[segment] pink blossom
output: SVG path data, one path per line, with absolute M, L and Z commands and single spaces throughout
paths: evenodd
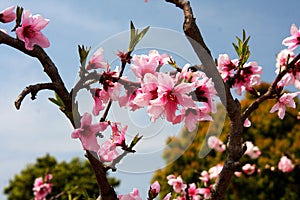
M 233 86 L 234 89 L 235 87 L 235 91 L 238 95 L 242 95 L 242 92 L 245 90 L 249 91 L 250 89 L 251 91 L 252 87 L 260 84 L 260 74 L 262 74 L 262 67 L 258 66 L 256 62 L 250 62 L 244 64 L 242 69 L 239 72 L 241 73 L 235 76 L 235 82 Z
M 298 70 L 300 69 L 296 69 L 299 67 L 296 67 L 284 75 L 280 81 L 278 82 L 277 86 L 281 87 L 290 85 L 294 85 L 297 89 L 300 89 L 300 72 Z
M 216 151 L 220 152 L 224 152 L 226 149 L 226 145 L 220 140 L 215 136 L 210 136 L 207 140 L 208 147 L 215 150 Z
M 142 198 L 140 196 L 139 192 L 137 188 L 134 188 L 132 192 L 130 194 L 124 195 L 118 195 L 118 199 L 121 200 L 142 200 Z
M 122 128 L 120 132 L 119 127 L 120 123 L 111 123 L 112 135 L 111 139 L 114 145 L 115 144 L 117 146 L 121 146 L 125 145 L 125 134 L 127 130 L 127 125 L 123 127 Z
M 243 126 L 246 127 L 250 127 L 251 126 L 251 122 L 247 117 L 246 120 L 244 122 Z
M 245 142 L 245 143 L 247 147 L 247 149 L 245 153 L 247 155 L 251 158 L 253 159 L 257 159 L 261 154 L 261 152 L 257 146 L 254 146 L 252 142 L 248 141 Z
M 140 92 L 136 93 L 136 95 L 132 101 L 132 103 L 136 104 L 137 106 L 142 107 L 150 105 L 150 101 L 156 99 L 158 96 L 157 90 L 158 88 L 158 81 L 156 76 L 150 73 L 146 73 L 141 83 L 141 88 Z M 155 106 L 154 104 L 153 106 Z
M 150 50 L 148 55 L 149 55 L 150 58 L 153 58 L 157 60 L 159 65 L 158 67 L 165 66 L 163 65 L 168 64 L 168 62 L 170 59 L 170 55 L 166 54 L 158 54 L 160 53 L 156 50 Z
M 229 80 L 227 79 L 234 76 L 234 71 L 236 68 L 238 64 L 238 60 L 237 59 L 233 60 L 230 60 L 229 56 L 226 54 L 220 54 L 218 58 L 218 65 L 217 67 L 220 73 L 223 80 L 225 81 Z
M 97 152 L 99 156 L 101 161 L 104 162 L 111 162 L 116 158 L 117 158 L 119 154 L 116 149 L 116 144 L 115 144 L 110 140 L 108 140 L 102 144 L 101 148 L 99 148 L 98 152 Z
M 294 99 L 300 92 L 297 92 L 293 93 L 285 93 L 278 99 L 276 104 L 271 108 L 270 113 L 273 113 L 278 110 L 278 115 L 280 119 L 283 119 L 285 115 L 286 107 L 288 107 L 295 108 L 296 106 Z
M 181 110 L 181 114 L 176 116 L 173 121 L 172 123 L 175 124 L 179 123 L 183 121 L 184 121 L 185 125 L 189 132 L 191 132 L 195 130 L 198 126 L 198 122 L 201 121 L 211 121 L 213 120 L 211 116 L 208 114 L 207 107 L 189 108 L 182 107 Z
M 281 87 L 290 85 L 294 85 L 297 89 L 300 89 L 300 80 L 299 61 L 295 66 L 294 68 L 290 69 L 289 70 L 281 79 L 278 83 L 277 86 Z M 295 56 L 293 52 L 287 49 L 283 49 L 277 56 L 276 71 L 277 74 L 282 71 L 286 69 L 286 65 L 291 61 L 293 60 Z M 288 59 L 289 57 L 289 61 Z
M 189 196 L 191 200 L 199 200 L 201 199 L 200 196 L 201 189 L 199 187 L 198 189 L 195 183 L 191 183 L 193 184 L 189 184 L 188 192 L 188 196 Z
M 87 70 L 96 69 L 100 68 L 105 69 L 109 66 L 108 65 L 104 60 L 103 55 L 103 50 L 104 49 L 100 48 L 92 55 L 92 58 L 90 59 L 86 68 Z
M 11 22 L 16 19 L 16 13 L 14 11 L 15 7 L 14 6 L 10 6 L 12 7 L 9 7 L 5 9 L 0 12 L 0 22 L 5 23 Z
M 237 171 L 233 173 L 235 174 L 234 175 L 238 177 L 240 177 L 242 174 L 242 172 Z
M 150 101 L 151 105 L 155 105 L 152 107 L 148 108 L 148 112 L 150 116 L 150 117 L 154 118 L 154 120 L 162 114 L 164 113 L 166 117 L 166 118 L 169 122 L 173 122 L 174 121 L 176 116 L 175 117 L 176 109 L 177 111 L 179 105 L 189 108 L 191 107 L 195 107 L 196 105 L 192 99 L 191 97 L 186 94 L 191 92 L 193 88 L 191 84 L 189 83 L 181 83 L 177 84 L 173 78 L 169 75 L 164 73 L 159 73 L 158 76 L 158 90 L 157 88 L 158 97 L 155 99 Z
M 136 105 L 138 104 L 134 101 L 137 100 L 137 96 L 139 98 L 145 94 L 148 94 L 143 92 L 141 88 L 136 89 L 136 88 L 132 90 L 134 91 L 126 90 L 124 95 L 120 97 L 119 98 L 119 103 L 120 107 L 129 106 L 131 111 L 134 111 L 142 107 L 144 106 Z M 141 104 L 145 104 L 145 101 L 142 100 L 141 102 L 144 102 Z M 144 99 L 143 96 L 142 98 Z
M 35 179 L 34 184 L 33 190 L 34 192 L 34 200 L 46 200 L 46 196 L 51 192 L 52 188 L 52 183 L 48 182 L 52 179 L 52 175 L 51 174 L 47 174 L 44 179 L 41 177 Z
M 290 50 L 294 50 L 300 43 L 300 30 L 298 30 L 297 26 L 294 24 L 292 24 L 290 31 L 291 36 L 288 37 L 283 40 L 282 43 L 283 45 L 288 46 L 289 51 Z
M 43 48 L 46 48 L 50 46 L 50 42 L 49 41 L 41 32 L 41 30 L 45 28 L 49 22 L 49 19 L 44 19 L 42 16 L 38 15 L 34 15 L 33 17 L 29 10 L 25 10 L 22 17 L 22 26 L 16 29 L 16 33 L 17 37 L 25 43 L 25 48 L 28 50 L 32 50 L 35 44 Z
M 210 179 L 209 174 L 206 170 L 205 170 L 201 172 L 201 176 L 198 178 L 201 180 L 205 183 L 208 183 Z
M 291 160 L 285 156 L 282 156 L 278 164 L 278 169 L 285 173 L 288 172 L 289 172 L 293 171 L 294 167 L 294 166 Z
M 161 55 L 155 50 L 153 50 L 149 52 L 149 55 L 133 55 L 132 60 L 133 64 L 132 62 L 131 68 L 137 78 L 141 79 L 147 73 L 155 74 L 156 71 L 158 67 L 160 67 L 166 64 L 168 59 L 169 59 L 169 56 L 165 54 Z
M 289 70 L 281 79 L 278 83 L 277 86 L 281 87 L 290 85 L 294 85 L 297 89 L 300 89 L 300 79 L 299 62 L 297 62 L 294 68 L 290 69 Z M 285 49 L 284 49 L 277 55 L 276 72 L 278 74 L 282 71 L 286 69 L 286 65 L 289 63 L 294 59 L 295 55 L 291 50 Z
M 163 199 L 164 200 L 170 200 L 172 196 L 171 193 L 171 192 L 167 194 Z
M 292 51 L 288 49 L 284 49 L 280 51 L 280 52 L 276 57 L 276 68 L 277 68 L 276 72 L 278 75 L 280 71 L 284 70 L 288 62 L 289 63 L 295 56 L 294 52 L 292 52 Z
M 176 177 L 173 175 L 169 175 L 168 177 L 167 175 L 168 183 L 169 185 L 173 186 L 173 190 L 177 193 L 181 193 L 180 192 L 185 190 L 187 187 L 187 186 L 183 181 L 181 177 L 181 176 Z
M 195 89 L 196 87 L 195 93 L 197 101 L 202 102 L 209 110 L 206 111 L 209 112 L 216 113 L 216 105 L 213 99 L 214 98 L 216 97 L 217 93 L 214 87 L 214 82 L 213 84 L 212 79 L 205 76 L 202 79 L 195 81 Z
M 249 91 L 253 88 L 252 87 L 257 85 L 260 84 L 260 75 L 262 72 L 262 67 L 258 66 L 256 62 L 252 62 L 246 63 L 242 66 L 242 68 L 237 69 L 239 62 L 237 59 L 233 60 L 230 60 L 227 54 L 220 54 L 218 60 L 218 65 L 217 67 L 224 81 L 230 81 L 231 86 L 235 89 L 235 91 L 238 95 L 242 95 L 242 94 L 245 90 Z
M 102 84 L 103 88 L 104 91 L 107 92 L 107 93 L 111 99 L 111 100 L 116 101 L 118 101 L 121 91 L 122 86 L 120 83 L 116 82 L 116 79 L 118 79 L 119 72 L 117 67 L 114 71 L 109 70 L 111 69 L 107 69 L 107 71 L 102 72 L 102 73 L 100 77 L 100 81 L 98 81 Z
M 248 175 L 252 175 L 255 171 L 255 164 L 252 164 L 252 165 L 248 163 L 246 164 L 242 167 L 242 171 L 246 174 Z
M 209 188 L 199 188 L 199 194 L 203 195 L 204 199 L 210 199 L 211 193 L 211 189 Z
M 148 196 L 152 198 L 150 199 L 153 199 L 157 196 L 160 191 L 160 185 L 158 181 L 155 181 L 150 187 L 150 188 L 148 192 Z
M 223 167 L 223 165 L 221 164 L 217 164 L 217 165 L 209 169 L 208 174 L 209 172 L 209 178 L 212 179 L 216 178 L 218 177 L 220 172 L 222 171 Z
M 101 110 L 102 111 L 105 107 L 106 103 L 108 103 L 109 99 L 110 98 L 109 93 L 102 89 L 96 88 L 91 90 L 93 94 L 94 104 L 93 109 L 92 111 L 93 115 L 98 116 Z
M 72 133 L 72 138 L 78 138 L 80 139 L 84 150 L 88 150 L 96 152 L 98 151 L 100 147 L 97 141 L 96 134 L 101 131 L 103 131 L 107 128 L 108 124 L 107 122 L 100 122 L 96 124 L 91 124 L 92 122 L 92 115 L 88 113 L 84 113 L 84 114 L 81 119 L 81 124 L 80 128 L 75 129 Z

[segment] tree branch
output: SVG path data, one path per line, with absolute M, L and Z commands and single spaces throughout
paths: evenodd
M 86 155 L 85 155 L 88 159 L 89 160 L 95 174 L 99 189 L 100 193 L 98 198 L 96 199 L 99 200 L 116 200 L 117 198 L 117 196 L 114 190 L 110 185 L 108 182 L 106 171 L 107 171 L 99 159 L 97 159 L 97 155 L 94 155 L 94 153 L 89 151 L 86 151 Z
M 31 99 L 33 100 L 35 99 L 37 94 L 39 91 L 48 89 L 49 90 L 54 90 L 55 87 L 54 87 L 53 83 L 39 83 L 41 84 L 31 85 L 27 86 L 20 94 L 15 101 L 15 106 L 19 111 L 22 102 L 25 97 L 30 93 L 31 93 Z
M 216 67 L 210 52 L 204 41 L 199 29 L 196 23 L 189 1 L 181 0 L 166 0 L 166 2 L 172 3 L 183 10 L 184 18 L 185 16 L 183 27 L 184 32 L 192 46 L 195 52 L 203 65 L 203 70 L 208 77 L 212 78 L 214 84 L 222 103 L 226 108 L 229 117 L 231 122 L 230 134 L 228 144 L 228 155 L 225 162 L 222 170 L 220 173 L 215 185 L 211 190 L 211 198 L 218 200 L 223 198 L 227 189 L 229 185 L 234 172 L 239 164 L 239 161 L 245 151 L 242 145 L 243 122 L 241 119 L 241 109 L 239 101 L 234 99 L 230 91 L 230 87 L 224 83 Z

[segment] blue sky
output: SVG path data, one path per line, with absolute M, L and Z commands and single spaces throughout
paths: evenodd
M 83 152 L 78 141 L 71 139 L 70 134 L 73 128 L 56 107 L 48 102 L 47 98 L 54 95 L 50 92 L 41 92 L 33 103 L 28 97 L 24 101 L 20 111 L 16 111 L 13 102 L 23 88 L 31 84 L 48 81 L 39 63 L 35 60 L 3 45 L 0 48 L 0 78 L 1 87 L 0 106 L 1 110 L 0 149 L 0 188 L 1 192 L 11 178 L 29 163 L 34 162 L 37 157 L 50 153 L 60 160 L 69 160 L 75 156 L 83 157 Z M 63 1 L 55 0 L 43 2 L 35 0 L 25 1 L 2 1 L 0 10 L 12 5 L 19 5 L 35 14 L 39 13 L 51 21 L 43 32 L 50 40 L 51 46 L 46 50 L 58 67 L 68 89 L 72 87 L 76 79 L 79 63 L 77 51 L 77 44 L 84 44 L 88 46 L 96 47 L 100 44 L 110 44 L 117 36 L 128 30 L 130 19 L 139 28 L 147 26 L 163 28 L 164 32 L 172 33 L 176 36 L 182 34 L 182 12 L 172 5 L 158 0 L 149 0 L 149 3 L 145 3 L 141 0 L 115 0 L 107 1 L 92 0 L 83 2 L 67 0 Z M 299 0 L 291 0 L 285 4 L 281 1 L 277 0 L 271 2 L 255 0 L 249 1 L 239 1 L 227 0 L 225 4 L 215 0 L 206 1 L 191 0 L 195 16 L 203 34 L 204 38 L 214 57 L 221 53 L 228 53 L 232 59 L 236 57 L 231 44 L 235 39 L 236 35 L 240 36 L 243 28 L 251 36 L 250 45 L 251 55 L 250 60 L 257 61 L 259 65 L 263 67 L 264 73 L 261 80 L 271 81 L 274 76 L 275 66 L 275 56 L 283 47 L 280 42 L 289 35 L 289 30 L 292 23 L 300 27 L 300 14 L 298 10 L 300 5 Z M 122 179 L 122 186 L 116 190 L 121 193 L 129 193 L 134 186 L 140 188 L 142 194 L 146 194 L 151 173 L 142 173 L 134 175 L 127 173 L 117 173 Z M 164 41 L 152 39 L 155 48 L 163 43 L 169 43 L 175 45 L 177 51 L 181 45 L 183 52 L 188 43 L 183 40 L 179 41 L 167 37 Z M 111 54 L 122 48 L 123 41 L 119 41 L 122 47 L 107 52 Z M 1 28 L 12 28 L 1 24 Z M 192 51 L 186 51 L 191 57 Z M 128 183 L 128 175 L 132 177 Z M 0 199 L 6 198 L 0 195 Z

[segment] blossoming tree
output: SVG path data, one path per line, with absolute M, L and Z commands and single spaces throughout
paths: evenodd
M 120 69 L 105 62 L 101 48 L 92 55 L 91 59 L 87 60 L 90 50 L 84 46 L 79 46 L 80 65 L 79 74 L 79 80 L 70 91 L 66 88 L 57 68 L 43 48 L 49 47 L 50 43 L 41 31 L 50 22 L 39 15 L 32 15 L 29 11 L 17 6 L 15 13 L 13 6 L 0 12 L 0 21 L 4 23 L 15 21 L 14 31 L 17 37 L 10 36 L 7 31 L 0 30 L 0 43 L 10 46 L 30 56 L 38 59 L 51 82 L 27 86 L 18 97 L 15 104 L 18 110 L 24 98 L 30 93 L 33 100 L 41 90 L 51 90 L 55 92 L 55 97 L 49 100 L 57 105 L 70 121 L 74 128 L 71 137 L 80 140 L 93 169 L 99 186 L 99 199 L 141 199 L 138 189 L 127 195 L 116 195 L 114 189 L 109 185 L 106 173 L 110 170 L 116 170 L 116 166 L 127 154 L 135 152 L 134 147 L 143 138 L 138 134 L 129 142 L 126 138 L 127 125 L 117 121 L 113 122 L 108 117 L 112 104 L 117 102 L 120 107 L 126 107 L 133 111 L 145 107 L 150 121 L 155 122 L 160 118 L 164 118 L 171 124 L 177 124 L 183 122 L 189 131 L 194 131 L 199 121 L 213 120 L 212 113 L 216 112 L 215 97 L 219 97 L 229 116 L 231 127 L 226 148 L 227 154 L 223 167 L 217 167 L 214 171 L 215 176 L 218 175 L 215 184 L 205 188 L 197 188 L 195 184 L 186 185 L 180 176 L 176 177 L 172 175 L 167 177 L 175 192 L 185 191 L 184 195 L 178 198 L 198 199 L 203 198 L 222 199 L 234 173 L 240 168 L 240 160 L 244 154 L 255 156 L 249 144 L 243 142 L 244 127 L 252 125 L 248 118 L 258 107 L 261 103 L 270 99 L 276 99 L 277 103 L 273 107 L 270 112 L 278 112 L 278 116 L 283 119 L 287 107 L 295 108 L 294 99 L 299 93 L 283 93 L 283 87 L 292 84 L 299 88 L 299 63 L 300 55 L 295 55 L 291 52 L 282 53 L 277 71 L 277 76 L 265 94 L 259 94 L 253 87 L 260 84 L 260 75 L 263 69 L 255 62 L 247 62 L 250 54 L 248 43 L 249 39 L 244 31 L 242 39 L 238 38 L 234 47 L 238 55 L 237 60 L 232 60 L 225 54 L 219 56 L 216 64 L 202 37 L 199 29 L 195 21 L 189 1 L 177 0 L 165 0 L 183 10 L 184 18 L 184 33 L 203 65 L 192 65 L 179 66 L 171 55 L 161 54 L 155 50 L 150 51 L 148 55 L 132 55 L 136 46 L 147 32 L 149 27 L 139 32 L 131 22 L 130 29 L 130 40 L 128 49 L 118 53 Z M 76 99 L 78 94 L 83 89 L 87 90 L 94 102 L 93 109 L 87 112 L 80 113 Z M 256 99 L 242 112 L 239 100 L 233 97 L 231 88 L 240 96 L 243 92 L 249 92 L 256 95 Z M 51 179 L 49 175 L 45 183 L 39 179 L 34 185 L 34 189 L 37 199 L 43 199 L 51 189 L 51 184 L 46 183 Z M 299 45 L 299 31 L 294 24 L 291 29 L 291 36 L 282 41 L 290 51 Z M 149 190 L 148 199 L 154 199 L 159 193 L 159 183 L 154 181 Z M 224 152 L 225 146 L 216 138 L 210 138 L 211 147 Z M 124 70 L 129 65 L 135 76 L 133 80 L 123 76 Z M 100 144 L 98 138 L 104 138 L 104 132 L 109 132 L 109 138 Z M 250 174 L 253 170 L 252 166 L 246 166 L 243 170 Z M 167 72 L 163 70 L 168 64 L 173 69 Z M 173 194 L 168 194 L 164 199 L 171 199 Z M 282 163 L 288 163 L 287 158 L 283 158 Z

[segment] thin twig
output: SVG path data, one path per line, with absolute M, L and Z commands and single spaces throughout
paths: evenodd
M 23 90 L 20 94 L 15 101 L 15 106 L 19 111 L 22 102 L 25 97 L 29 94 L 31 94 L 31 99 L 33 100 L 35 99 L 38 92 L 42 90 L 54 90 L 55 88 L 53 84 L 54 83 L 38 83 L 40 84 L 30 85 L 23 89 Z

